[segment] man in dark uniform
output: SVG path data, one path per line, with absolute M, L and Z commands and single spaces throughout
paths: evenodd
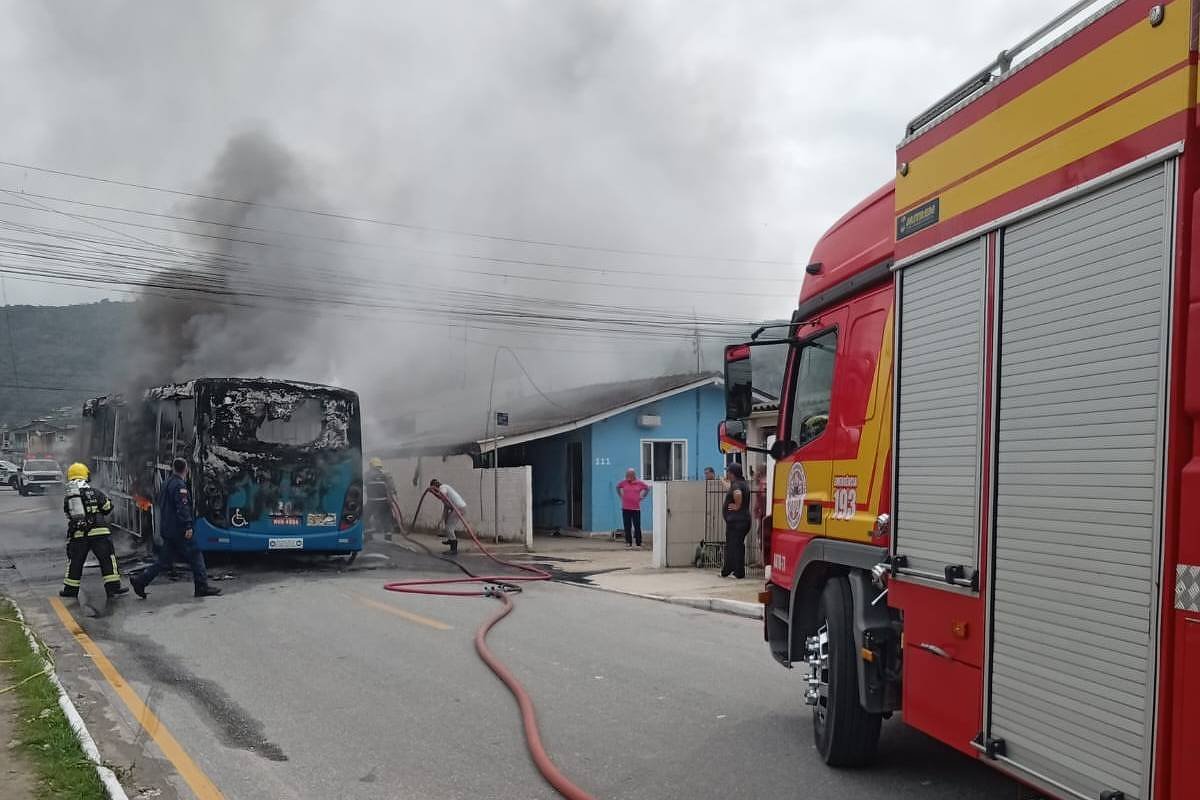
M 162 485 L 157 498 L 158 523 L 163 543 L 156 562 L 129 580 L 134 591 L 141 598 L 147 597 L 145 589 L 160 572 L 171 569 L 177 555 L 183 558 L 190 566 L 193 576 L 195 597 L 215 596 L 221 594 L 221 590 L 208 585 L 204 558 L 194 539 L 192 505 L 187 481 L 188 467 L 186 461 L 178 457 L 172 464 L 173 473 Z
M 113 509 L 111 501 L 105 494 L 87 484 L 91 473 L 83 463 L 74 463 L 68 469 L 63 507 L 68 519 L 68 540 L 67 549 L 69 563 L 60 597 L 78 597 L 83 567 L 89 551 L 95 554 L 100 566 L 107 596 L 114 597 L 127 593 L 128 589 L 122 586 L 110 531 L 103 518 Z

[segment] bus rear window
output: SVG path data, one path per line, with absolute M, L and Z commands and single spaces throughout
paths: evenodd
M 350 414 L 346 401 L 330 398 L 294 396 L 279 392 L 240 389 L 231 391 L 215 403 L 212 412 L 212 438 L 234 448 L 259 444 L 336 449 L 348 447 L 348 422 Z
M 310 398 L 300 400 L 293 406 L 282 408 L 267 407 L 262 421 L 258 426 L 255 437 L 259 442 L 300 446 L 313 444 L 320 438 L 323 431 L 323 411 L 321 401 Z

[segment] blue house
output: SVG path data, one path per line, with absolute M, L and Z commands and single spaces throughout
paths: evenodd
M 536 419 L 520 419 L 514 414 L 509 428 L 493 439 L 477 443 L 480 458 L 490 463 L 496 450 L 500 467 L 531 465 L 534 527 L 543 530 L 611 531 L 622 526 L 616 486 L 630 467 L 645 481 L 702 479 L 705 467 L 712 466 L 720 475 L 725 460 L 717 445 L 717 426 L 724 417 L 723 385 L 719 374 L 693 373 L 586 386 L 553 396 L 554 407 L 539 413 Z M 653 515 L 650 497 L 643 504 L 643 528 L 650 531 Z

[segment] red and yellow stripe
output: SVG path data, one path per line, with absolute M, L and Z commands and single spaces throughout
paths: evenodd
M 1137 135 L 1179 117 L 1179 131 L 1161 131 L 1161 141 L 1183 139 L 1182 113 L 1195 105 L 1197 75 L 1191 59 L 1191 23 L 1188 4 L 1175 0 L 1158 27 L 1151 26 L 1137 2 L 1115 9 L 1088 29 L 1032 63 L 947 120 L 900 148 L 897 160 L 908 165 L 907 175 L 896 176 L 896 216 L 938 198 L 940 208 L 939 223 L 898 243 L 899 258 L 996 217 L 1093 176 L 1087 171 L 1105 167 L 1092 156 L 1113 149 L 1114 167 L 1153 150 L 1155 142 Z M 1016 200 L 1007 207 L 993 205 L 1006 197 Z M 1028 188 L 1040 186 L 1032 197 Z M 970 215 L 968 224 L 956 222 Z

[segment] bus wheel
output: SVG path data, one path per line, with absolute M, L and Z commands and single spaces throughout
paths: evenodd
M 353 551 L 348 554 L 346 562 L 346 566 L 352 565 L 356 560 L 359 554 L 359 551 Z
M 831 766 L 859 767 L 871 761 L 876 752 L 883 715 L 867 713 L 862 707 L 859 700 L 856 654 L 852 625 L 852 596 L 846 578 L 836 577 L 827 582 L 822 593 L 818 613 L 819 628 L 816 634 L 808 639 L 809 687 L 806 699 L 814 708 L 813 721 L 815 744 L 824 761 Z

